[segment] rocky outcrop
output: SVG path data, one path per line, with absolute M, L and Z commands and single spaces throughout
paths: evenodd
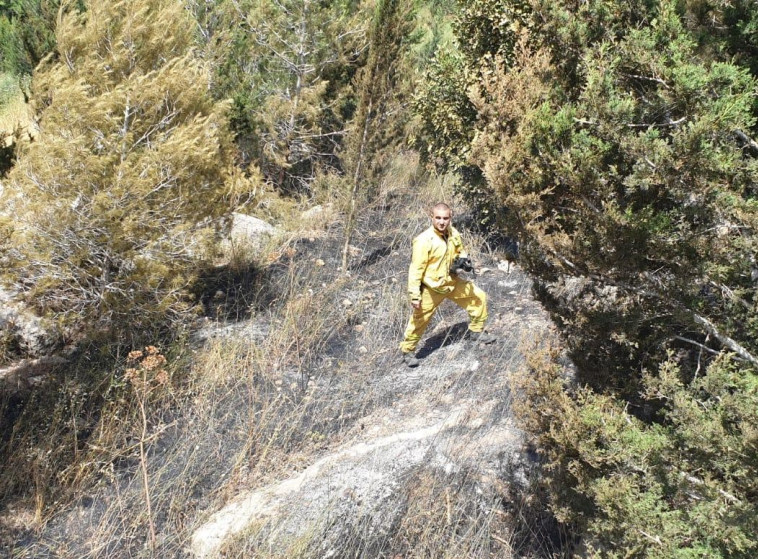
M 265 221 L 250 215 L 235 212 L 232 216 L 232 221 L 230 235 L 231 240 L 233 244 L 245 246 L 260 247 L 264 241 L 272 236 L 276 233 L 276 228 Z
M 23 359 L 8 367 L 0 368 L 0 380 L 6 387 L 19 391 L 27 390 L 40 383 L 57 368 L 67 363 L 67 359 L 61 356 L 52 355 L 33 359 Z
M 36 316 L 15 299 L 12 292 L 0 288 L 0 338 L 3 344 L 0 350 L 6 361 L 5 366 L 0 369 L 0 384 L 15 390 L 27 388 L 41 381 L 50 371 L 66 362 L 65 357 L 53 355 L 54 350 L 60 346 L 60 333 L 46 324 L 44 320 Z
M 191 552 L 195 558 L 210 559 L 222 557 L 241 540 L 245 549 L 277 549 L 285 555 L 294 542 L 308 547 L 307 557 L 340 557 L 357 537 L 363 550 L 381 547 L 397 525 L 403 522 L 408 507 L 408 480 L 419 477 L 433 480 L 433 485 L 457 488 L 482 515 L 492 514 L 495 486 L 507 478 L 512 483 L 524 483 L 530 466 L 525 462 L 522 433 L 515 425 L 510 412 L 510 377 L 524 360 L 519 348 L 523 342 L 540 340 L 550 327 L 547 316 L 529 295 L 531 282 L 518 268 L 499 261 L 475 280 L 490 294 L 491 315 L 489 330 L 499 338 L 495 344 L 480 347 L 466 337 L 466 315 L 449 303 L 440 310 L 440 318 L 418 352 L 422 364 L 416 369 L 407 369 L 391 347 L 390 354 L 379 363 L 369 390 L 376 401 L 387 402 L 356 422 L 355 427 L 338 444 L 292 475 L 241 492 L 210 516 L 192 535 Z

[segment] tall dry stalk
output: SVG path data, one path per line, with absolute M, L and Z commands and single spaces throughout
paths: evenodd
M 138 446 L 140 455 L 140 466 L 142 474 L 142 481 L 149 529 L 151 554 L 155 552 L 156 538 L 155 522 L 153 514 L 145 443 L 148 439 L 148 433 L 149 423 L 147 410 L 149 396 L 156 389 L 168 383 L 168 374 L 165 368 L 166 360 L 154 346 L 147 346 L 144 351 L 134 351 L 129 354 L 128 361 L 136 365 L 126 369 L 125 376 L 134 390 L 140 415 L 140 433 Z

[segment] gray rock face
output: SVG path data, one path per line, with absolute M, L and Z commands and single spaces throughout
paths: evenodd
M 260 246 L 265 239 L 275 234 L 277 230 L 270 224 L 258 218 L 244 214 L 235 212 L 232 217 L 232 222 L 230 236 L 233 243 L 237 244 L 255 246 Z
M 324 557 L 339 556 L 339 540 L 346 530 L 355 530 L 358 526 L 381 533 L 395 522 L 404 509 L 402 480 L 407 479 L 420 467 L 436 469 L 442 477 L 451 476 L 462 469 L 474 467 L 480 475 L 486 473 L 488 463 L 497 461 L 497 454 L 514 449 L 520 442 L 519 432 L 507 422 L 484 427 L 481 411 L 493 412 L 495 401 L 485 403 L 469 401 L 445 411 L 436 410 L 414 429 L 381 436 L 369 433 L 350 444 L 323 457 L 298 474 L 275 484 L 242 494 L 215 514 L 193 535 L 192 550 L 196 557 L 208 558 L 217 556 L 220 546 L 227 540 L 248 528 L 251 524 L 263 522 L 268 542 L 278 547 L 301 538 L 306 532 L 316 530 L 323 533 L 320 550 Z M 458 438 L 461 432 L 470 430 L 475 433 L 462 449 Z M 397 417 L 407 425 L 411 418 Z
M 66 358 L 50 355 L 59 344 L 60 334 L 54 329 L 47 326 L 44 321 L 24 308 L 22 304 L 14 300 L 13 293 L 0 288 L 0 337 L 7 346 L 2 349 L 2 353 L 18 358 L 7 366 L 0 368 L 0 382 L 13 389 L 19 390 L 27 388 L 37 383 L 54 368 L 66 362 Z
M 543 337 L 548 326 L 547 317 L 534 301 L 525 297 L 530 284 L 522 272 L 497 267 L 476 279 L 492 297 L 490 331 L 498 337 L 497 343 L 480 347 L 465 338 L 465 318 L 453 304 L 445 305 L 435 326 L 426 335 L 419 352 L 421 365 L 409 370 L 396 355 L 381 360 L 363 394 L 383 403 L 363 417 L 334 445 L 303 468 L 269 483 L 244 490 L 208 517 L 193 533 L 189 551 L 193 557 L 207 559 L 223 557 L 235 540 L 245 541 L 246 549 L 276 549 L 285 556 L 296 542 L 308 542 L 307 557 L 339 557 L 359 537 L 364 551 L 381 547 L 394 527 L 402 522 L 408 506 L 409 479 L 432 479 L 435 486 L 456 487 L 483 517 L 496 508 L 489 496 L 496 480 L 503 479 L 506 471 L 512 473 L 511 483 L 526 483 L 522 433 L 515 425 L 510 410 L 510 376 L 523 361 L 518 342 Z
M 22 304 L 15 300 L 12 292 L 0 288 L 0 330 L 4 337 L 13 339 L 14 343 L 26 356 L 34 358 L 48 354 L 58 343 L 58 335 L 54 329 L 46 325 L 44 321 L 27 310 Z
M 35 359 L 24 359 L 9 366 L 0 369 L 0 381 L 10 388 L 18 391 L 22 391 L 28 389 L 41 382 L 45 377 L 53 372 L 57 367 L 67 363 L 66 359 L 60 356 L 48 356 Z

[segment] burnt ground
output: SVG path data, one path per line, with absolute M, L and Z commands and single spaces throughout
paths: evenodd
M 191 549 L 195 556 L 212 557 L 229 547 L 229 541 L 253 554 L 265 549 L 288 549 L 308 537 L 307 556 L 322 557 L 361 556 L 374 557 L 393 556 L 397 529 L 407 516 L 409 484 L 421 478 L 435 486 L 454 487 L 476 503 L 474 516 L 490 520 L 504 487 L 526 486 L 534 461 L 510 412 L 511 399 L 510 375 L 524 363 L 520 347 L 545 335 L 550 326 L 546 314 L 531 296 L 531 280 L 516 266 L 500 258 L 497 249 L 486 253 L 474 247 L 478 272 L 472 279 L 489 294 L 489 329 L 499 340 L 488 346 L 476 345 L 466 338 L 467 314 L 450 302 L 443 304 L 418 350 L 421 366 L 410 370 L 401 363 L 397 349 L 408 312 L 397 313 L 386 300 L 394 298 L 403 306 L 410 239 L 374 231 L 355 239 L 349 280 L 331 296 L 330 305 L 346 305 L 343 328 L 337 328 L 321 356 L 321 385 L 314 390 L 356 395 L 316 425 L 331 436 L 330 445 L 293 473 L 241 491 L 210 516 L 193 534 Z M 303 241 L 294 245 L 304 264 L 318 262 L 315 284 L 330 285 L 338 279 L 333 273 L 339 266 L 340 245 L 328 239 Z M 472 557 L 508 551 L 493 539 Z
M 538 465 L 512 415 L 511 377 L 525 362 L 522 348 L 549 335 L 552 324 L 532 295 L 532 282 L 517 265 L 506 262 L 507 250 L 472 244 L 468 247 L 479 271 L 473 279 L 488 294 L 490 319 L 486 329 L 499 339 L 493 344 L 479 347 L 465 337 L 467 314 L 448 301 L 441 306 L 417 352 L 422 364 L 414 369 L 405 368 L 397 349 L 410 310 L 404 295 L 411 238 L 427 225 L 413 214 L 374 212 L 363 217 L 351 244 L 349 274 L 340 271 L 343 236 L 339 226 L 320 227 L 288 241 L 246 294 L 231 282 L 227 313 L 223 290 L 209 306 L 211 316 L 194 337 L 196 344 L 224 343 L 240 355 L 233 375 L 209 387 L 199 383 L 185 404 L 165 411 L 149 450 L 158 548 L 147 549 L 143 501 L 138 459 L 121 461 L 94 489 L 56 514 L 37 532 L 21 531 L 11 550 L 18 557 L 391 557 L 550 557 L 557 545 L 545 518 L 527 519 L 529 481 Z M 293 317 L 296 337 L 303 335 L 309 349 L 305 351 L 293 340 L 282 340 L 292 308 L 304 313 Z M 259 347 L 270 360 L 252 362 L 241 347 Z M 274 348 L 285 348 L 288 354 L 274 358 Z

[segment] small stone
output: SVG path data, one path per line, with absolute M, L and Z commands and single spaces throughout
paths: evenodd
M 510 263 L 507 261 L 503 260 L 499 261 L 497 266 L 499 270 L 506 272 L 510 272 Z
M 321 267 L 325 266 L 325 261 L 319 258 L 320 259 L 316 259 L 315 262 L 316 265 Z
M 301 216 L 303 220 L 314 221 L 322 218 L 324 213 L 324 207 L 321 205 L 316 205 L 302 212 Z
M 363 332 L 365 328 L 364 325 L 360 324 L 354 327 L 354 330 L 357 332 Z
M 345 307 L 349 307 L 353 305 L 352 301 L 349 299 L 344 299 L 342 303 L 343 306 Z
M 366 354 L 368 351 L 368 349 L 364 346 L 360 346 L 358 350 L 360 354 Z

